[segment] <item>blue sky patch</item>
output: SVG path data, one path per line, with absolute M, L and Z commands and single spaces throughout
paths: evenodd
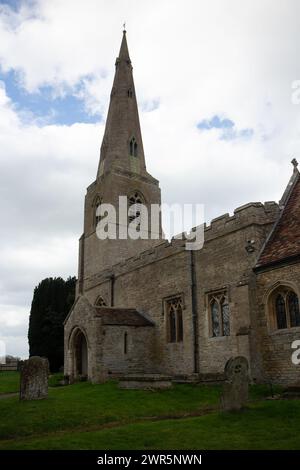
M 227 118 L 221 119 L 218 115 L 214 115 L 210 120 L 206 120 L 208 119 L 202 121 L 197 124 L 198 129 L 204 130 L 217 129 L 224 129 L 233 128 L 234 126 L 234 122 Z
M 87 123 L 93 123 L 101 121 L 103 119 L 101 115 L 90 115 L 85 109 L 84 101 L 70 93 L 60 97 L 54 97 L 53 92 L 53 88 L 49 86 L 45 86 L 40 88 L 39 92 L 33 93 L 29 93 L 19 85 L 18 77 L 16 73 L 12 71 L 7 73 L 0 75 L 0 79 L 5 83 L 6 93 L 11 100 L 16 110 L 20 113 L 21 117 L 33 120 L 43 125 L 47 124 L 70 125 L 80 122 Z M 76 91 L 80 90 L 81 84 L 79 84 Z
M 19 8 L 21 3 L 21 0 L 0 0 L 0 6 L 2 5 L 6 5 L 15 10 L 16 12 Z
M 241 139 L 248 139 L 252 137 L 254 133 L 253 129 L 247 128 L 241 129 L 237 129 L 234 122 L 230 119 L 226 118 L 222 118 L 218 115 L 214 115 L 211 119 L 206 119 L 201 121 L 197 124 L 197 128 L 202 131 L 208 131 L 213 129 L 217 129 L 222 131 L 220 135 L 220 140 L 232 140 L 240 138 Z

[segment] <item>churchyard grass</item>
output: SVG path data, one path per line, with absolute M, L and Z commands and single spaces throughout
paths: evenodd
M 300 400 L 264 400 L 270 392 L 269 386 L 252 386 L 250 396 L 252 400 L 246 409 L 239 413 L 222 413 L 218 411 L 220 391 L 220 386 L 175 385 L 172 389 L 163 391 L 119 390 L 116 382 L 111 381 L 104 384 L 96 385 L 84 382 L 68 386 L 49 387 L 49 399 L 44 400 L 19 402 L 17 396 L 0 399 L 0 449 L 168 449 L 300 449 Z M 15 392 L 18 388 L 18 374 L 13 372 L 0 373 L 0 387 L 1 393 Z M 52 384 L 58 384 L 61 376 L 51 377 Z
M 0 394 L 12 393 L 20 391 L 19 390 L 19 372 L 15 371 L 0 371 Z

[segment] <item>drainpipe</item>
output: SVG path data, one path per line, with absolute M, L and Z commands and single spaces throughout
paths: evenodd
M 195 260 L 194 251 L 190 249 L 190 265 L 191 287 L 191 294 L 192 316 L 193 325 L 194 347 L 194 373 L 199 373 L 199 348 L 198 327 L 198 322 L 197 299 L 197 292 L 196 279 L 195 264 Z

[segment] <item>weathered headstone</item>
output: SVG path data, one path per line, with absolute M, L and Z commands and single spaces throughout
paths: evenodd
M 248 366 L 248 362 L 246 358 L 241 356 L 237 356 L 228 360 L 225 366 L 225 381 L 223 385 L 221 400 L 221 405 L 223 410 L 226 411 L 240 410 L 246 403 L 248 399 L 249 383 Z
M 48 359 L 37 356 L 32 356 L 27 360 L 23 361 L 21 365 L 20 390 L 20 400 L 33 400 L 47 398 L 48 394 L 48 387 L 49 365 Z

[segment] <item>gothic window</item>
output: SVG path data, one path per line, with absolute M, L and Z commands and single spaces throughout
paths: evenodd
M 287 328 L 287 321 L 285 303 L 284 297 L 280 294 L 278 294 L 275 301 L 275 307 L 276 313 L 277 325 L 278 329 L 282 329 Z
M 212 336 L 217 337 L 215 336 L 220 336 L 220 327 L 219 310 L 219 306 L 217 301 L 215 300 L 213 300 L 210 305 L 211 312 L 212 328 Z
M 131 98 L 133 97 L 133 92 L 131 88 L 129 88 L 127 92 L 128 97 Z
M 183 303 L 181 295 L 173 298 L 166 301 L 167 326 L 167 338 L 169 343 L 182 342 L 183 340 L 183 317 L 182 313 L 183 309 Z
M 293 292 L 289 292 L 288 297 L 288 311 L 289 311 L 291 327 L 300 326 L 300 320 L 299 303 L 297 295 Z
M 137 143 L 135 137 L 132 137 L 129 144 L 129 150 L 130 156 L 137 157 L 138 155 L 137 151 L 138 149 Z
M 135 221 L 136 227 L 138 229 L 139 229 L 141 220 L 141 207 L 144 201 L 142 196 L 137 192 L 136 192 L 132 194 L 131 194 L 128 199 L 128 207 L 129 205 L 128 212 L 128 217 L 129 223 Z
M 100 307 L 107 306 L 107 305 L 103 297 L 102 296 L 98 296 L 95 303 L 95 306 Z
M 222 316 L 223 332 L 224 336 L 229 336 L 230 334 L 230 325 L 229 310 L 229 306 L 228 301 L 226 297 L 222 297 L 224 298 L 221 301 L 221 312 Z
M 210 326 L 211 324 L 211 337 L 230 336 L 230 313 L 228 299 L 226 293 L 222 292 L 218 292 L 218 293 L 210 295 L 209 300 Z
M 273 325 L 277 329 L 285 329 L 300 326 L 300 319 L 299 300 L 297 294 L 291 289 L 287 287 L 280 286 L 273 292 L 271 305 L 273 316 Z

